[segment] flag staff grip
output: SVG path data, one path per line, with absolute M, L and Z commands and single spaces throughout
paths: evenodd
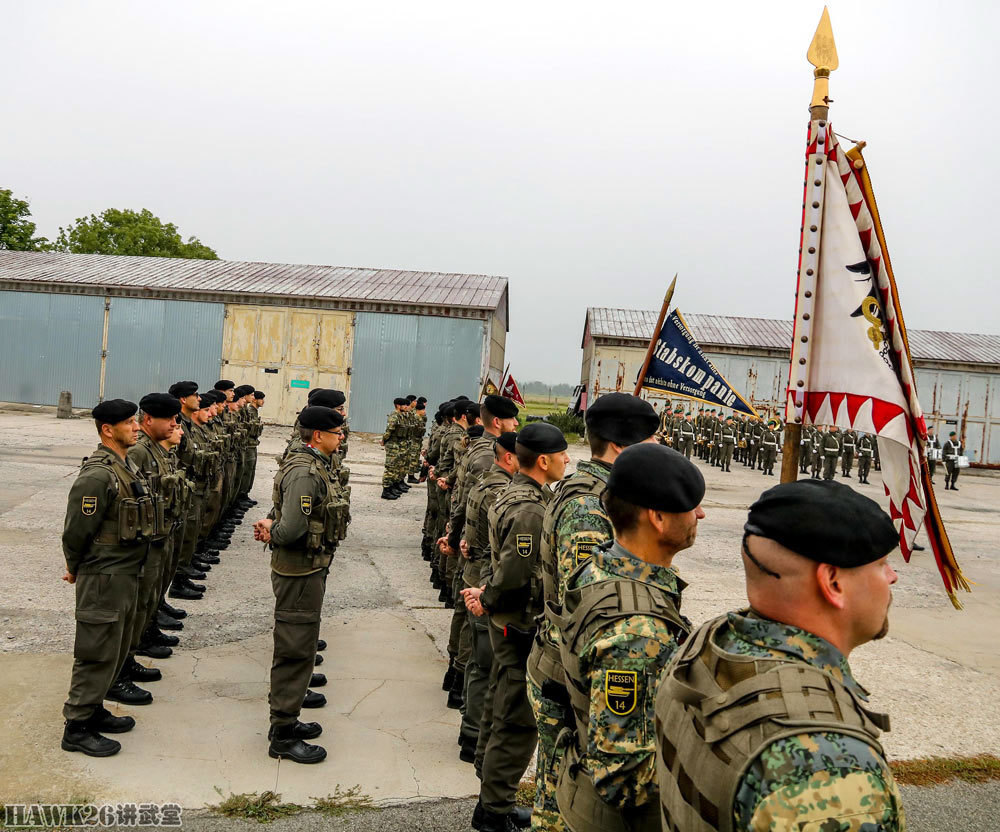
M 808 61 L 815 67 L 813 96 L 810 105 L 810 124 L 807 148 L 796 304 L 786 400 L 784 438 L 782 452 L 781 483 L 797 481 L 800 460 L 802 428 L 808 389 L 814 310 L 819 271 L 825 198 L 829 102 L 829 75 L 839 65 L 828 11 L 825 7 L 807 54 Z
M 650 365 L 656 344 L 660 334 L 674 291 L 677 277 L 676 273 L 665 295 L 653 333 L 642 365 L 639 372 L 633 396 L 639 396 L 643 385 L 643 381 Z

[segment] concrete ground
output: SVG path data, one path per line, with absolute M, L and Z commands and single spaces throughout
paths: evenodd
M 303 803 L 356 785 L 379 806 L 406 805 L 351 817 L 351 829 L 465 829 L 478 784 L 470 767 L 457 759 L 458 714 L 445 708 L 440 685 L 450 612 L 439 608 L 418 549 L 425 498 L 419 487 L 392 504 L 379 500 L 382 452 L 376 443 L 354 435 L 348 460 L 352 473 L 354 523 L 331 569 L 324 615 L 326 708 L 305 714 L 323 723 L 327 762 L 310 768 L 267 758 L 267 690 L 272 602 L 266 552 L 251 540 L 250 521 L 267 512 L 275 453 L 284 446 L 287 428 L 268 428 L 262 440 L 253 508 L 209 578 L 205 600 L 188 603 L 181 645 L 172 658 L 157 663 L 165 678 L 148 686 L 156 701 L 145 708 L 112 708 L 138 720 L 118 756 L 100 761 L 60 751 L 61 709 L 68 682 L 73 633 L 72 589 L 63 582 L 59 539 L 69 487 L 80 461 L 97 443 L 90 420 L 57 421 L 51 409 L 0 409 L 0 625 L 0 719 L 6 741 L 0 745 L 0 803 L 77 800 L 179 803 L 189 812 L 219 801 L 221 794 L 277 790 L 285 801 Z M 931 559 L 918 552 L 910 565 L 901 564 L 889 638 L 858 650 L 850 661 L 857 677 L 873 692 L 873 704 L 893 715 L 893 731 L 884 738 L 890 758 L 1000 753 L 1000 660 L 993 646 L 1000 619 L 1000 576 L 995 541 L 1000 529 L 1000 479 L 963 475 L 959 492 L 939 492 L 942 510 L 966 576 L 977 584 L 960 612 L 951 609 Z M 683 611 L 697 622 L 743 603 L 738 547 L 747 506 L 763 488 L 778 481 L 734 464 L 731 475 L 705 467 L 708 491 L 698 542 L 675 562 L 688 583 Z M 1000 812 L 1000 790 L 989 784 L 905 790 L 911 829 L 940 829 L 945 817 L 951 830 L 990 828 L 976 823 Z M 187 815 L 185 825 L 213 828 L 243 827 L 241 822 Z M 305 816 L 279 823 L 338 827 L 346 821 Z M 881 486 L 856 486 L 878 500 Z

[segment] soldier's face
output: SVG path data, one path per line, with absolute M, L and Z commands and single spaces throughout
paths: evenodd
M 199 401 L 200 396 L 196 393 L 189 396 L 184 397 L 180 399 L 183 407 L 189 411 L 194 411 L 198 409 Z
M 501 433 L 517 431 L 518 426 L 518 422 L 516 417 L 509 418 L 497 418 L 497 425 Z
M 138 423 L 134 417 L 109 426 L 112 439 L 119 445 L 123 447 L 130 447 L 136 444 L 139 430 Z
M 570 461 L 569 455 L 565 452 L 557 452 L 559 453 L 546 454 L 540 457 L 548 460 L 545 470 L 548 483 L 556 482 L 562 479 L 565 473 L 566 468 Z
M 234 398 L 234 389 L 230 387 L 230 389 L 223 391 L 227 402 L 232 402 Z
M 888 610 L 892 602 L 892 587 L 899 578 L 887 556 L 875 562 L 848 570 L 844 570 L 851 605 L 850 609 L 854 643 L 858 645 L 884 638 L 889 630 Z
M 677 552 L 690 547 L 694 544 L 697 534 L 698 522 L 706 516 L 700 505 L 690 512 L 671 514 L 658 512 L 662 523 L 660 538 L 662 543 Z
M 143 429 L 153 440 L 158 442 L 167 439 L 171 434 L 176 424 L 176 417 L 164 418 L 155 418 L 148 415 L 143 416 Z
M 170 446 L 176 446 L 181 443 L 183 435 L 183 430 L 179 422 L 175 422 L 171 432 L 166 440 Z

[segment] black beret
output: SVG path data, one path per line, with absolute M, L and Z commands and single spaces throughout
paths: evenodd
M 311 405 L 333 408 L 343 405 L 346 400 L 345 396 L 341 391 L 328 388 L 316 388 L 308 395 L 308 404 Z
M 642 507 L 672 513 L 683 513 L 695 509 L 701 502 L 705 493 L 705 481 L 699 468 L 678 452 L 660 444 L 643 442 L 626 448 L 615 460 L 608 480 L 607 489 L 612 495 L 626 502 Z
M 245 396 L 249 395 L 254 392 L 253 386 L 244 384 L 236 387 L 234 391 L 234 396 L 237 398 L 241 398 Z
M 408 400 L 404 397 L 396 397 L 393 401 L 394 406 L 404 406 L 409 404 Z
M 223 379 L 216 382 L 214 386 L 215 390 L 223 391 L 235 388 L 235 384 L 232 380 Z
M 342 426 L 345 418 L 338 412 L 329 407 L 309 405 L 300 412 L 298 419 L 300 426 L 313 430 L 333 430 Z
M 198 409 L 204 409 L 218 403 L 218 399 L 213 394 L 214 391 L 206 391 L 206 393 L 200 395 Z
M 479 438 L 483 435 L 485 430 L 483 425 L 480 424 L 469 427 L 466 432 L 469 437 L 473 439 Z
M 456 415 L 456 402 L 446 402 L 441 407 L 440 412 L 445 419 L 452 418 Z
M 529 450 L 539 454 L 546 454 L 564 451 L 568 446 L 565 438 L 561 430 L 555 426 L 544 421 L 530 422 L 517 435 L 517 444 L 521 445 Z
M 205 392 L 202 396 L 202 398 L 208 398 L 211 403 L 222 403 L 227 401 L 225 393 L 220 390 L 214 389 Z
M 263 400 L 265 398 L 265 394 L 263 391 L 255 390 L 254 393 L 254 398 L 259 400 Z
M 421 396 L 417 398 L 417 401 L 419 405 L 426 405 L 427 401 L 426 397 Z
M 179 399 L 196 394 L 198 390 L 198 384 L 192 381 L 179 381 L 170 386 L 168 392 Z
M 156 418 L 172 418 L 181 412 L 181 403 L 175 396 L 163 393 L 152 393 L 142 397 L 139 403 L 139 409 L 144 413 Z
M 477 403 L 470 401 L 466 401 L 459 404 L 460 409 L 456 408 L 456 415 L 463 413 L 468 417 L 479 418 L 481 414 L 480 405 Z
M 135 403 L 121 399 L 111 399 L 102 402 L 92 409 L 92 417 L 98 422 L 104 424 L 116 424 L 134 416 L 138 408 Z
M 767 490 L 751 505 L 744 529 L 746 533 L 771 539 L 794 552 L 813 561 L 848 568 L 864 565 L 880 559 L 899 546 L 899 535 L 892 520 L 875 501 L 844 484 L 833 481 L 809 479 L 777 485 Z
M 500 418 L 515 418 L 519 415 L 517 406 L 513 400 L 497 395 L 488 395 L 484 400 L 482 406 L 486 408 L 493 416 Z
M 461 395 L 454 397 L 453 401 L 467 401 L 468 397 L 464 395 Z
M 507 451 L 513 453 L 516 451 L 517 432 L 503 432 L 497 439 L 497 444 Z
M 405 398 L 409 401 L 407 402 L 412 402 L 416 401 L 418 397 L 414 394 L 408 394 Z
M 655 433 L 659 424 L 659 418 L 650 404 L 641 398 L 624 393 L 609 393 L 600 397 L 586 410 L 586 422 L 587 430 L 605 440 L 621 445 L 632 445 L 647 439 Z

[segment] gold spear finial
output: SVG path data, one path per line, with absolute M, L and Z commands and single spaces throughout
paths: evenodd
M 839 64 L 828 8 L 824 7 L 821 18 L 807 53 L 807 59 L 815 67 L 814 74 L 814 92 L 810 107 L 828 107 L 830 100 L 828 95 L 829 89 L 829 74 L 838 68 Z

